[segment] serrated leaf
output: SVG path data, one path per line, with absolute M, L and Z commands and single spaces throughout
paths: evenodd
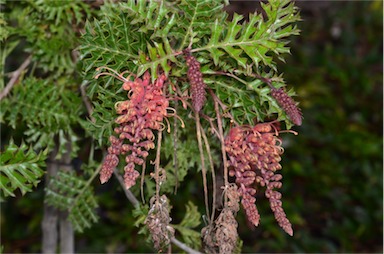
M 6 196 L 15 196 L 14 191 L 19 188 L 23 195 L 32 190 L 31 186 L 36 186 L 40 181 L 40 179 L 44 172 L 42 168 L 45 164 L 46 154 L 42 152 L 36 153 L 30 148 L 29 148 L 23 143 L 19 148 L 12 142 L 7 146 L 5 151 L 0 154 L 0 183 L 2 192 L 6 198 Z
M 194 202 L 189 201 L 188 202 L 185 207 L 186 207 L 186 210 L 185 215 L 183 219 L 180 223 L 179 225 L 183 227 L 192 228 L 194 228 L 201 224 L 200 223 L 201 214 L 198 212 L 197 207 L 197 206 L 192 203 Z
M 198 211 L 196 206 L 190 201 L 189 201 L 186 206 L 186 211 L 185 215 L 183 219 L 180 223 L 176 225 L 172 225 L 175 229 L 179 231 L 183 239 L 186 244 L 198 249 L 200 246 L 200 232 L 193 230 L 195 228 L 200 225 L 200 221 L 201 215 Z
M 289 24 L 299 20 L 298 14 L 296 16 L 294 5 L 287 1 L 281 1 L 278 3 L 271 0 L 272 4 L 263 4 L 264 8 L 268 9 L 267 16 L 267 21 L 265 22 L 261 14 L 250 14 L 248 22 L 241 23 L 243 18 L 241 15 L 235 14 L 232 20 L 225 25 L 217 19 L 211 27 L 211 37 L 207 45 L 200 48 L 195 49 L 195 51 L 205 50 L 209 51 L 214 61 L 215 65 L 219 64 L 220 59 L 225 61 L 226 56 L 221 53 L 220 49 L 228 53 L 229 56 L 236 61 L 240 68 L 246 69 L 248 65 L 253 64 L 257 67 L 261 63 L 274 69 L 276 68 L 272 58 L 269 54 L 272 52 L 277 55 L 289 52 L 289 50 L 285 45 L 285 41 L 278 41 L 285 37 L 298 33 L 297 28 Z

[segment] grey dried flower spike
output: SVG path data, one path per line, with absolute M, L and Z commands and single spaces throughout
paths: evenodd
M 150 233 L 154 246 L 158 251 L 159 253 L 163 251 L 170 243 L 172 237 L 174 237 L 175 232 L 174 228 L 170 226 L 171 219 L 169 215 L 169 211 L 170 209 L 168 200 L 166 196 L 163 195 L 157 200 L 156 196 L 153 196 L 150 201 L 150 209 L 147 217 L 144 222 Z
M 277 89 L 271 85 L 270 84 L 271 90 L 271 94 L 275 99 L 278 103 L 280 107 L 284 110 L 292 122 L 294 124 L 298 126 L 302 125 L 302 114 L 301 109 L 297 106 L 295 101 L 281 88 Z

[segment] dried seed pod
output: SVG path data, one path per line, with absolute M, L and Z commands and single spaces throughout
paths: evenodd
M 302 116 L 301 109 L 297 106 L 295 101 L 281 88 L 277 89 L 273 87 L 271 87 L 271 94 L 275 99 L 278 103 L 280 107 L 284 110 L 290 119 L 295 125 L 300 126 L 302 123 Z
M 157 202 L 155 196 L 151 198 L 150 203 L 150 210 L 146 219 L 144 222 L 150 233 L 155 248 L 161 253 L 163 248 L 169 245 L 171 239 L 174 235 L 175 231 L 170 225 L 171 219 L 169 213 L 170 208 L 166 196 L 162 195 Z
M 230 208 L 224 208 L 218 217 L 215 222 L 215 235 L 216 243 L 219 248 L 219 253 L 228 254 L 232 253 L 236 247 L 237 240 L 238 236 L 237 230 L 238 224 L 235 218 L 233 213 Z
M 202 75 L 200 68 L 200 64 L 196 59 L 195 57 L 191 55 L 189 49 L 188 50 L 184 50 L 184 55 L 188 69 L 187 75 L 190 82 L 191 88 L 192 104 L 195 110 L 198 112 L 201 110 L 205 102 L 206 98 L 206 90 L 205 92 L 206 85 L 203 80 Z

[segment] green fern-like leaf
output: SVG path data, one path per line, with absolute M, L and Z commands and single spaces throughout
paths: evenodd
M 49 185 L 46 189 L 46 195 L 45 202 L 59 209 L 69 211 L 69 218 L 75 229 L 80 232 L 89 227 L 98 220 L 95 210 L 98 206 L 98 205 L 94 197 L 93 190 L 90 184 L 93 177 L 90 180 L 86 181 L 78 176 L 77 177 L 73 171 L 67 172 L 59 171 L 56 177 L 52 178 Z
M 123 11 L 119 4 L 107 4 L 101 9 L 103 19 L 99 21 L 97 20 L 91 23 L 87 22 L 85 28 L 86 32 L 82 37 L 82 44 L 79 48 L 81 55 L 81 59 L 87 80 L 92 80 L 98 67 L 107 66 L 120 73 L 126 70 L 135 73 L 137 69 L 137 65 L 139 54 L 139 49 L 143 50 L 146 45 L 146 39 L 143 33 L 138 32 L 139 27 L 132 24 L 134 15 Z M 114 83 L 114 78 L 107 78 L 107 86 Z M 89 90 L 94 91 L 94 89 Z
M 151 20 L 146 19 L 142 26 L 145 27 L 153 32 L 145 50 L 140 52 L 138 75 L 142 75 L 146 70 L 150 69 L 153 81 L 157 76 L 157 71 L 160 66 L 167 76 L 171 70 L 171 64 L 180 64 L 175 56 L 191 42 L 197 43 L 202 37 L 207 36 L 210 32 L 209 25 L 219 13 L 222 14 L 223 5 L 220 1 L 202 0 L 204 1 L 182 0 L 178 7 L 178 11 L 170 7 L 163 7 L 167 4 L 164 0 L 160 4 L 155 1 L 140 1 L 148 3 L 148 7 L 144 8 L 148 13 L 145 17 L 151 17 L 151 10 L 158 10 Z M 136 5 L 138 14 L 142 8 L 143 3 Z M 227 16 L 221 15 L 221 21 Z M 157 24 L 164 24 L 162 27 Z M 178 46 L 178 50 L 173 49 Z
M 172 36 L 171 32 L 176 24 L 176 11 L 165 1 L 149 1 L 141 0 L 139 1 L 129 1 L 125 7 L 129 13 L 134 13 L 133 23 L 141 28 L 137 31 L 147 34 L 146 48 L 143 48 L 139 53 L 139 57 L 138 76 L 142 75 L 145 71 L 149 69 L 153 80 L 157 77 L 159 67 L 161 67 L 167 77 L 171 69 L 170 63 L 176 63 L 177 61 L 169 40 Z
M 193 248 L 198 249 L 199 249 L 201 244 L 200 237 L 201 237 L 200 232 L 199 232 L 193 229 L 200 225 L 200 221 L 201 215 L 198 211 L 197 206 L 195 205 L 190 201 L 189 201 L 186 206 L 186 211 L 185 215 L 183 219 L 180 223 L 176 225 L 172 225 L 181 235 L 185 243 Z
M 179 46 L 179 51 L 180 51 L 187 47 L 190 42 L 201 44 L 199 42 L 202 38 L 211 34 L 210 28 L 213 24 L 216 18 L 220 19 L 221 22 L 224 22 L 227 17 L 227 15 L 223 10 L 224 5 L 228 3 L 223 4 L 223 1 L 215 0 L 199 0 L 201 1 L 193 0 L 182 0 L 182 1 L 179 7 L 182 12 L 180 19 L 180 24 L 178 25 L 181 29 L 182 38 L 181 42 Z
M 75 29 L 73 29 L 73 24 L 83 22 L 90 13 L 88 5 L 80 1 L 70 1 L 34 0 L 32 1 L 24 1 L 14 5 L 9 1 L 9 8 L 15 10 L 11 13 L 13 21 L 17 23 L 17 34 L 26 40 L 27 43 L 24 50 L 32 54 L 34 60 L 38 63 L 37 68 L 42 70 L 52 76 L 59 77 L 64 74 L 73 74 L 76 70 L 73 55 L 73 51 L 76 47 L 78 41 Z
M 299 20 L 298 16 L 295 12 L 295 7 L 289 0 L 282 1 L 271 1 L 270 4 L 264 4 L 262 5 L 266 12 L 267 18 L 267 23 L 261 14 L 250 14 L 248 22 L 241 23 L 244 17 L 235 13 L 233 20 L 227 23 L 223 23 L 217 19 L 211 28 L 212 34 L 208 44 L 194 51 L 205 50 L 209 51 L 216 65 L 223 61 L 228 61 L 227 56 L 236 61 L 240 68 L 245 69 L 250 65 L 254 64 L 256 68 L 261 64 L 275 69 L 275 64 L 270 53 L 280 54 L 289 52 L 289 48 L 285 46 L 286 42 L 282 40 L 285 37 L 298 33 L 298 30 L 290 24 Z
M 15 196 L 14 191 L 19 188 L 23 195 L 27 192 L 32 191 L 32 186 L 37 186 L 44 172 L 42 168 L 45 164 L 46 154 L 43 152 L 37 153 L 23 143 L 19 148 L 12 142 L 6 147 L 5 151 L 0 154 L 0 186 L 2 191 L 2 195 L 7 196 Z
M 8 115 L 6 119 L 13 128 L 17 127 L 18 121 L 23 121 L 26 125 L 36 127 L 45 131 L 55 133 L 59 130 L 68 130 L 71 124 L 77 121 L 77 116 L 80 110 L 81 102 L 78 97 L 78 96 L 62 86 L 57 86 L 47 81 L 40 80 L 33 78 L 24 79 L 23 85 L 15 87 L 5 109 Z
M 203 73 L 207 74 L 205 79 L 206 83 L 215 90 L 215 94 L 228 106 L 227 110 L 232 114 L 237 122 L 241 124 L 254 124 L 255 122 L 262 122 L 266 118 L 272 118 L 277 112 L 277 119 L 280 120 L 285 121 L 287 128 L 291 128 L 292 124 L 286 116 L 285 113 L 270 96 L 270 89 L 258 79 L 246 77 L 244 73 L 236 75 L 236 78 L 225 76 L 211 76 L 215 71 L 203 69 Z M 284 86 L 284 82 L 281 78 L 277 77 L 273 80 L 280 80 L 275 84 L 277 88 Z M 212 105 L 208 104 L 208 110 L 213 110 Z M 293 91 L 289 91 L 289 96 L 294 95 Z M 267 77 L 270 74 L 266 74 Z

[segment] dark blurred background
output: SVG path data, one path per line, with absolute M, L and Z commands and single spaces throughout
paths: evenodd
M 323 253 L 338 252 L 383 252 L 383 74 L 383 1 L 297 1 L 303 21 L 298 24 L 302 35 L 291 38 L 291 55 L 286 57 L 286 63 L 279 63 L 279 71 L 283 73 L 288 86 L 296 90 L 304 118 L 302 126 L 293 128 L 299 132 L 298 136 L 287 134 L 283 135 L 285 151 L 282 162 L 283 168 L 283 206 L 294 227 L 294 237 L 289 237 L 280 229 L 274 219 L 267 200 L 260 198 L 257 203 L 261 214 L 261 225 L 255 229 L 249 229 L 242 210 L 238 215 L 240 237 L 243 241 L 243 253 L 288 252 L 319 252 Z M 138 229 L 132 226 L 136 220 L 132 215 L 133 206 L 127 202 L 117 182 L 112 182 L 105 192 L 105 186 L 96 185 L 100 207 L 100 222 L 82 234 L 76 234 L 76 249 L 78 253 L 93 252 L 152 252 L 150 245 L 145 245 L 143 236 L 137 234 Z M 39 252 L 41 248 L 41 228 L 43 187 L 41 183 L 36 192 L 8 200 L 2 208 L 1 237 L 5 252 Z M 178 223 L 183 217 L 184 205 L 183 194 L 201 207 L 201 192 L 196 190 L 200 175 L 191 175 L 178 191 L 178 196 L 173 198 L 173 222 Z M 232 1 L 228 9 L 246 15 L 258 8 L 258 1 Z

